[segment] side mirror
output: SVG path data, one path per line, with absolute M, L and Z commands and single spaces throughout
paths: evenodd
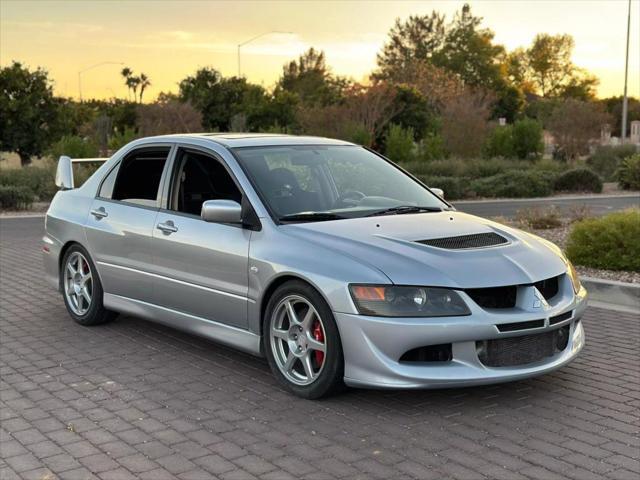
M 63 190 L 68 190 L 74 188 L 73 174 L 72 159 L 67 156 L 61 156 L 59 159 L 56 172 L 55 181 L 56 186 Z
M 225 223 L 238 224 L 242 223 L 242 207 L 238 202 L 231 200 L 208 200 L 202 203 L 201 217 L 204 221 L 214 223 Z
M 444 199 L 444 192 L 442 189 L 438 188 L 431 188 L 430 186 L 430 190 L 438 196 Z

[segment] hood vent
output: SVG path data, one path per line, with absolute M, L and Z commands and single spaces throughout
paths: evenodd
M 461 249 L 484 248 L 508 243 L 508 240 L 502 236 L 493 232 L 488 233 L 483 233 L 466 235 L 451 237 L 447 237 L 424 240 L 416 241 L 419 243 L 430 246 L 445 249 L 457 250 Z

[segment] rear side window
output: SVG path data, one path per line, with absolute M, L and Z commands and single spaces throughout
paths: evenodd
M 100 197 L 148 206 L 156 206 L 161 178 L 170 148 L 148 149 L 134 151 L 122 160 L 120 166 L 109 174 L 105 179 L 100 190 Z

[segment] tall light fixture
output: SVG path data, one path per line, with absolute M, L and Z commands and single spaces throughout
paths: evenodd
M 241 77 L 241 47 L 258 39 L 268 35 L 275 34 L 294 34 L 291 32 L 273 31 L 269 31 L 260 34 L 242 42 L 237 45 L 237 57 L 238 77 Z
M 79 100 L 82 101 L 82 74 L 88 71 L 101 66 L 106 65 L 124 65 L 124 63 L 122 62 L 105 61 L 90 66 L 82 70 L 78 71 L 78 80 L 79 96 Z

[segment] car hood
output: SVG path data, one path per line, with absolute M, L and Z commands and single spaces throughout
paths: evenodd
M 564 273 L 567 267 L 558 248 L 539 237 L 481 218 L 455 211 L 393 215 L 321 222 L 282 225 L 283 232 L 306 242 L 327 248 L 359 260 L 364 264 L 378 268 L 395 284 L 440 286 L 458 288 L 479 288 L 532 283 Z M 486 233 L 495 232 L 507 239 L 508 243 L 489 247 L 453 250 L 416 243 L 422 240 Z

